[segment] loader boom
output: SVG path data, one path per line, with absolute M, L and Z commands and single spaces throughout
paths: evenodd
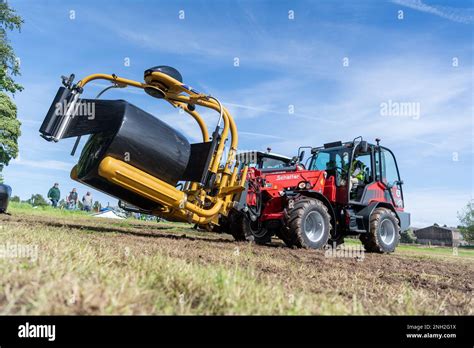
M 244 190 L 247 170 L 246 165 L 241 172 L 236 157 L 238 141 L 237 127 L 229 111 L 214 97 L 200 93 L 175 78 L 177 71 L 171 67 L 160 66 L 145 71 L 145 81 L 141 82 L 106 74 L 90 74 L 73 86 L 72 82 L 73 76 L 64 83 L 65 87 L 61 87 L 40 129 L 41 136 L 49 141 L 58 141 L 64 138 L 92 134 L 82 153 L 78 164 L 72 170 L 71 175 L 73 179 L 102 191 L 166 219 L 206 225 L 218 224 L 220 214 L 225 217 L 235 204 L 234 197 Z M 79 98 L 89 82 L 95 80 L 106 80 L 117 86 L 142 89 L 148 94 L 166 101 L 176 108 L 180 108 L 196 120 L 202 134 L 203 143 L 189 144 L 179 132 L 127 102 Z M 218 112 L 219 119 L 211 138 L 206 124 L 195 107 L 204 107 Z M 138 153 L 149 152 L 148 158 L 129 162 L 121 157 L 121 151 L 126 152 L 127 140 L 142 148 Z M 99 110 L 93 118 L 81 113 L 80 103 L 94 103 L 94 110 Z M 165 164 L 176 156 L 176 174 L 160 175 L 168 170 Z M 152 127 L 156 127 L 156 135 L 168 142 L 160 144 L 160 139 L 149 140 Z M 92 154 L 96 154 L 100 152 L 100 162 L 95 165 L 90 164 Z M 226 157 L 223 156 L 227 140 L 231 140 Z M 155 150 L 158 161 L 151 163 L 143 163 L 154 157 Z M 143 133 L 143 142 L 149 141 L 151 145 L 139 143 Z M 67 105 L 59 112 L 59 105 Z

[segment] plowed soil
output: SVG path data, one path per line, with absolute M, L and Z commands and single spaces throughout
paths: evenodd
M 164 256 L 169 263 L 174 260 L 205 269 L 216 267 L 232 272 L 237 267 L 265 289 L 275 287 L 275 291 L 289 298 L 289 304 L 298 301 L 298 307 L 279 306 L 275 309 L 258 310 L 258 302 L 251 308 L 240 309 L 230 306 L 206 311 L 204 299 L 197 298 L 184 310 L 178 308 L 164 309 L 153 305 L 123 311 L 112 306 L 109 310 L 113 313 L 184 313 L 223 314 L 237 313 L 368 314 L 473 314 L 473 297 L 474 259 L 471 255 L 457 255 L 445 250 L 399 246 L 394 255 L 364 253 L 361 257 L 333 257 L 324 250 L 307 250 L 286 248 L 278 239 L 267 246 L 235 242 L 230 235 L 198 231 L 182 224 L 134 222 L 93 218 L 67 218 L 21 214 L 12 216 L 0 215 L 0 243 L 38 243 L 40 249 L 39 258 L 48 258 L 49 262 L 31 268 L 40 267 L 43 273 L 54 256 L 48 248 L 48 243 L 61 247 L 65 242 L 61 239 L 67 236 L 68 247 L 87 245 L 101 254 L 128 252 L 141 259 L 157 255 Z M 103 309 L 91 310 L 86 308 L 37 306 L 18 301 L 13 306 L 4 291 L 33 291 L 37 296 L 39 290 L 23 289 L 21 284 L 7 284 L 8 277 L 4 277 L 0 284 L 4 295 L 0 297 L 0 313 L 42 313 L 46 312 L 65 313 L 102 313 Z M 0 260 L 5 264 L 2 270 L 8 273 L 8 266 L 18 272 L 13 263 Z M 80 277 L 80 269 L 71 269 L 71 278 Z M 270 292 L 264 301 L 273 301 Z M 347 245 L 358 246 L 354 241 Z M 29 267 L 24 272 L 32 272 Z M 242 293 L 239 298 L 247 295 Z

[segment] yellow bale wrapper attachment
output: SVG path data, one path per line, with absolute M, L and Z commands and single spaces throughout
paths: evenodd
M 73 153 L 82 135 L 91 134 L 85 145 L 77 165 L 72 170 L 71 175 L 73 179 L 118 198 L 124 206 L 162 217 L 168 220 L 188 222 L 210 227 L 219 223 L 219 217 L 227 215 L 244 189 L 247 167 L 236 162 L 238 135 L 236 125 L 229 111 L 214 97 L 200 93 L 183 83 L 181 74 L 172 67 L 158 66 L 145 71 L 144 83 L 108 74 L 95 74 L 87 76 L 77 83 L 73 84 L 74 75 L 63 79 L 64 86 L 60 88 L 40 129 L 41 136 L 47 140 L 56 142 L 64 138 L 77 137 Z M 174 107 L 182 109 L 195 120 L 202 134 L 202 143 L 190 144 L 183 135 L 160 120 L 126 101 L 98 99 L 82 99 L 81 95 L 89 83 L 95 80 L 105 80 L 111 83 L 110 88 L 137 88 L 154 97 L 166 101 Z M 218 114 L 217 126 L 210 136 L 207 126 L 197 110 L 200 107 L 211 109 Z

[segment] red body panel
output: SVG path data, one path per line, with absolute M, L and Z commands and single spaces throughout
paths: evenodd
M 307 189 L 319 192 L 326 196 L 326 192 L 334 201 L 335 193 L 335 188 L 333 179 L 326 182 L 325 171 L 297 170 L 280 171 L 276 172 L 266 173 L 254 168 L 250 168 L 248 174 L 248 180 L 252 182 L 249 186 L 247 193 L 247 205 L 256 205 L 256 188 L 261 192 L 264 202 L 262 206 L 262 212 L 259 221 L 263 221 L 283 218 L 284 210 L 284 200 L 279 193 L 285 189 L 298 189 L 298 185 L 303 182 L 308 185 Z
M 325 182 L 323 193 L 324 196 L 331 202 L 335 202 L 336 200 L 336 191 L 335 180 L 334 176 L 330 176 Z
M 367 185 L 366 190 L 368 194 L 370 194 L 369 204 L 371 202 L 387 202 L 384 195 L 384 190 L 383 185 L 378 182 L 376 182 L 371 184 Z
M 285 190 L 298 190 L 300 182 L 307 185 L 304 189 L 321 193 L 328 199 L 331 204 L 338 203 L 342 205 L 347 204 L 348 196 L 348 185 L 336 186 L 334 176 L 327 177 L 326 171 L 306 170 L 297 170 L 293 169 L 274 172 L 267 172 L 254 168 L 249 168 L 247 179 L 249 184 L 246 201 L 248 206 L 256 206 L 258 202 L 259 193 L 262 201 L 259 219 L 262 222 L 270 220 L 278 220 L 284 218 L 285 205 L 287 204 L 286 197 L 282 197 L 280 193 Z M 385 202 L 393 205 L 392 199 L 384 189 L 384 185 L 378 181 L 367 185 L 363 204 L 369 204 L 373 202 Z M 397 187 L 393 187 L 391 192 L 395 201 L 394 208 L 399 211 L 403 211 L 403 203 L 400 192 Z M 345 224 L 349 224 L 348 220 Z
M 385 202 L 393 205 L 397 211 L 403 211 L 403 202 L 400 191 L 397 186 L 392 187 L 391 192 L 393 198 L 395 202 L 393 202 L 391 198 L 385 190 L 383 185 L 379 182 L 374 182 L 376 183 L 368 184 L 366 190 L 370 200 L 366 203 L 370 204 L 372 202 Z

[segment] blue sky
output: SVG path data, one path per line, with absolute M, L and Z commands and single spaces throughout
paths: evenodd
M 69 171 L 78 159 L 69 156 L 73 139 L 51 144 L 38 137 L 38 129 L 60 83 L 59 76 L 74 73 L 79 77 L 98 72 L 109 73 L 140 80 L 146 68 L 156 65 L 172 65 L 182 72 L 185 82 L 199 90 L 216 96 L 227 106 L 236 119 L 240 137 L 239 148 L 243 150 L 272 148 L 274 152 L 293 155 L 301 145 L 317 145 L 338 140 L 348 141 L 360 135 L 371 141 L 377 137 L 396 154 L 403 180 L 407 210 L 411 212 L 413 225 L 421 226 L 435 222 L 457 225 L 456 213 L 473 197 L 473 3 L 469 1 L 428 1 L 414 0 L 380 1 L 201 1 L 111 1 L 99 0 L 43 1 L 9 0 L 10 4 L 23 16 L 25 23 L 20 34 L 9 35 L 21 63 L 22 76 L 18 79 L 26 89 L 15 96 L 23 134 L 20 140 L 20 157 L 4 170 L 5 181 L 13 187 L 14 193 L 24 199 L 37 192 L 45 195 L 54 181 L 60 182 L 63 195 L 76 186 L 82 195 L 88 188 L 69 179 Z M 199 141 L 199 131 L 192 120 L 163 103 L 135 91 L 119 90 L 108 93 L 107 98 L 126 99 L 162 119 L 188 136 L 191 141 Z M 421 112 L 416 116 L 381 115 L 381 104 L 389 101 L 418 103 Z M 85 96 L 94 96 L 103 86 L 99 81 L 85 91 Z M 94 191 L 94 196 L 105 204 L 116 200 Z M 209 125 L 215 126 L 216 114 L 203 113 Z M 124 64 L 128 57 L 130 66 Z

